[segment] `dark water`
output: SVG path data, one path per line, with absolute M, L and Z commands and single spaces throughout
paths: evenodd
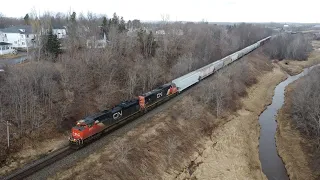
M 262 170 L 269 180 L 285 180 L 289 179 L 284 165 L 277 152 L 275 140 L 275 135 L 277 126 L 276 119 L 277 111 L 281 108 L 284 103 L 284 91 L 286 86 L 301 77 L 307 74 L 314 67 L 307 68 L 301 73 L 297 75 L 293 76 L 289 76 L 287 79 L 276 86 L 272 102 L 272 104 L 268 106 L 266 110 L 260 115 L 259 120 L 260 126 L 261 128 L 259 144 L 259 155 L 262 166 Z

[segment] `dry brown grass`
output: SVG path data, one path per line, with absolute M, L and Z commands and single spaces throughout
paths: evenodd
M 84 160 L 80 162 L 74 167 L 57 175 L 52 179 L 83 179 L 87 178 L 106 179 L 160 179 L 165 175 L 175 176 L 179 173 L 172 169 L 181 169 L 189 164 L 189 157 L 195 152 L 201 152 L 203 142 L 208 136 L 208 132 L 211 132 L 216 124 L 215 118 L 208 113 L 203 113 L 203 106 L 194 104 L 194 99 L 188 96 L 177 104 L 168 112 L 158 114 L 149 122 L 141 125 L 137 128 L 127 133 L 126 136 L 119 138 L 110 145 L 108 145 L 98 153 L 94 153 Z M 188 116 L 181 113 L 193 109 Z M 88 167 L 92 171 L 85 171 Z
M 22 140 L 23 144 L 21 144 L 21 147 L 17 147 L 19 151 L 11 154 L 6 161 L 6 163 L 1 165 L 0 171 L 0 175 L 4 175 L 18 168 L 22 167 L 33 160 L 40 158 L 48 154 L 49 153 L 54 151 L 67 145 L 68 144 L 67 137 L 67 136 L 59 134 L 58 136 L 57 136 L 52 139 L 44 141 L 32 141 L 31 139 L 27 138 L 26 138 Z M 22 150 L 19 149 L 24 149 Z
M 14 54 L 6 54 L 4 55 L 0 55 L 0 61 L 2 59 L 6 59 L 17 58 L 22 56 L 24 55 Z
M 212 141 L 206 145 L 206 149 L 201 156 L 196 159 L 196 163 L 201 163 L 192 175 L 185 173 L 180 176 L 179 179 L 189 178 L 202 179 L 228 179 L 232 180 L 237 179 L 266 179 L 261 170 L 261 165 L 260 165 L 258 148 L 259 142 L 258 140 L 260 131 L 258 119 L 259 115 L 270 102 L 272 99 L 274 87 L 285 78 L 285 74 L 277 67 L 272 71 L 258 78 L 258 84 L 255 85 L 248 89 L 248 96 L 241 99 L 243 106 L 243 108 L 239 110 L 233 115 L 229 117 L 229 121 L 215 131 L 212 137 Z

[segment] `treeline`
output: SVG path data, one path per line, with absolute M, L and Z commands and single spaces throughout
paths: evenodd
M 284 33 L 286 34 L 281 34 L 273 37 L 270 41 L 270 42 L 266 47 L 265 52 L 269 55 L 271 59 L 276 59 L 281 60 L 286 59 L 301 60 L 305 60 L 308 58 L 308 54 L 312 51 L 311 39 L 306 36 L 307 35 L 299 34 L 290 34 Z
M 163 23 L 156 25 L 158 29 L 163 29 L 166 33 L 155 35 L 155 29 L 141 23 L 138 29 L 129 34 L 128 22 L 126 22 L 125 31 L 119 28 L 124 20 L 116 15 L 110 19 L 89 17 L 83 19 L 77 18 L 75 13 L 68 17 L 68 38 L 64 41 L 66 49 L 64 53 L 54 56 L 49 56 L 41 53 L 41 46 L 35 52 L 34 59 L 27 63 L 17 66 L 9 66 L 5 68 L 5 72 L 0 74 L 0 119 L 11 123 L 12 149 L 18 149 L 23 141 L 17 141 L 23 137 L 28 138 L 34 137 L 41 138 L 49 138 L 59 131 L 69 130 L 72 124 L 84 116 L 113 106 L 123 100 L 129 99 L 169 81 L 185 73 L 217 60 L 224 56 L 242 48 L 270 34 L 270 31 L 259 25 L 245 24 L 240 24 L 232 26 L 219 26 L 206 23 Z M 109 24 L 116 17 L 119 21 L 113 25 L 108 26 L 107 35 L 108 42 L 106 47 L 101 49 L 85 49 L 84 43 L 87 37 L 98 36 L 101 32 L 101 24 Z M 0 123 L 0 137 L 1 154 L 4 155 L 6 141 L 5 124 Z M 58 20 L 53 17 L 47 15 L 39 18 L 35 22 L 40 22 L 35 28 L 41 27 Z M 131 20 L 132 27 L 137 25 L 137 20 L 134 25 Z

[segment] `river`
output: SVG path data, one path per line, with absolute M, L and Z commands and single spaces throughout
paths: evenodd
M 303 72 L 297 75 L 293 76 L 288 76 L 288 78 L 276 86 L 273 97 L 272 104 L 268 106 L 264 112 L 260 115 L 259 119 L 260 127 L 261 127 L 259 143 L 259 156 L 262 166 L 262 170 L 269 180 L 285 180 L 289 179 L 284 165 L 280 157 L 278 156 L 275 139 L 275 135 L 277 126 L 276 117 L 278 111 L 284 103 L 285 94 L 285 90 L 286 86 L 303 76 L 307 74 L 311 69 L 318 65 L 316 65 L 309 68 L 305 68 Z

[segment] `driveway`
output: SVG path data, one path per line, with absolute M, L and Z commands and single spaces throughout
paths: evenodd
M 27 58 L 27 56 L 25 55 L 20 57 L 8 59 L 0 59 L 0 64 L 17 64 L 22 62 L 26 60 Z
M 6 65 L 11 65 L 21 63 L 26 60 L 27 60 L 27 56 L 24 52 L 23 56 L 22 56 L 15 58 L 8 58 L 0 59 L 0 71 L 4 69 L 2 68 Z

